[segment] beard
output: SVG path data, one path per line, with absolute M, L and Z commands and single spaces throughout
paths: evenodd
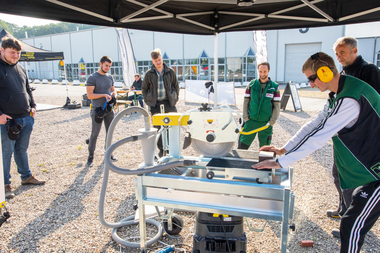
M 13 60 L 12 56 L 10 60 L 6 58 L 5 54 L 4 56 L 4 59 L 7 63 L 12 65 L 17 64 L 18 60 L 19 59 L 15 60 L 15 62 L 11 61 Z
M 102 66 L 101 68 L 102 72 L 104 73 L 108 73 L 110 71 L 105 71 Z

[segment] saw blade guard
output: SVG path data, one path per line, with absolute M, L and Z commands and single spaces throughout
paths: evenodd
M 221 106 L 207 110 L 193 111 L 189 113 L 189 119 L 188 124 L 189 128 L 188 131 L 191 135 L 192 145 L 195 150 L 204 156 L 213 157 L 218 157 L 226 155 L 231 149 L 234 143 L 238 141 L 240 128 L 233 116 L 233 112 L 229 106 Z

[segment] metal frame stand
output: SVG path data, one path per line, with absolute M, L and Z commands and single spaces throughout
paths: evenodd
M 198 211 L 212 213 L 217 213 L 245 217 L 255 218 L 278 221 L 282 221 L 281 236 L 281 253 L 286 253 L 287 246 L 288 226 L 288 220 L 292 218 L 294 205 L 294 195 L 290 192 L 292 173 L 292 168 L 288 168 L 288 173 L 281 175 L 276 175 L 282 178 L 280 184 L 259 184 L 255 182 L 219 179 L 208 179 L 190 175 L 196 175 L 198 168 L 176 167 L 185 171 L 182 175 L 156 174 L 152 173 L 138 176 L 135 180 L 136 195 L 139 207 L 140 235 L 141 252 L 147 252 L 146 239 L 145 210 L 145 205 L 151 205 L 197 212 Z

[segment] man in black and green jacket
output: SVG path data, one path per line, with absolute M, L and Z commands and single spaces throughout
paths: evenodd
M 308 59 L 303 66 L 302 71 L 308 79 L 312 87 L 316 87 L 322 91 L 331 90 L 328 102 L 318 116 L 302 127 L 292 139 L 280 149 L 269 145 L 260 150 L 272 151 L 281 156 L 275 161 L 269 160 L 253 165 L 252 168 L 258 169 L 287 167 L 318 149 L 323 147 L 331 137 L 334 144 L 334 158 L 339 174 L 341 189 L 354 189 L 351 202 L 347 210 L 342 217 L 340 223 L 341 253 L 358 253 L 362 247 L 366 234 L 376 222 L 380 215 L 380 95 L 367 83 L 354 77 L 341 75 L 337 72 L 334 60 L 325 53 L 319 52 Z M 327 73 L 328 67 L 331 71 L 331 79 L 325 78 L 323 73 Z
M 269 123 L 271 125 L 266 129 L 258 132 L 259 143 L 260 147 L 271 144 L 271 142 L 273 131 L 273 126 L 279 116 L 280 110 L 280 94 L 278 90 L 278 84 L 272 81 L 268 76 L 270 69 L 270 64 L 267 62 L 263 62 L 258 64 L 259 79 L 252 80 L 246 89 L 244 98 L 243 111 L 244 127 L 243 131 L 248 132 L 262 127 Z M 248 135 L 240 135 L 238 149 L 248 149 L 255 138 L 256 133 Z

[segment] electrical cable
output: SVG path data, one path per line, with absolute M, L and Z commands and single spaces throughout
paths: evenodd
M 227 244 L 227 248 L 229 252 L 230 253 L 231 253 L 231 251 L 229 245 L 228 237 L 227 237 L 224 224 L 223 220 L 223 216 L 221 215 L 219 215 L 219 220 L 220 218 L 222 228 L 226 239 Z

